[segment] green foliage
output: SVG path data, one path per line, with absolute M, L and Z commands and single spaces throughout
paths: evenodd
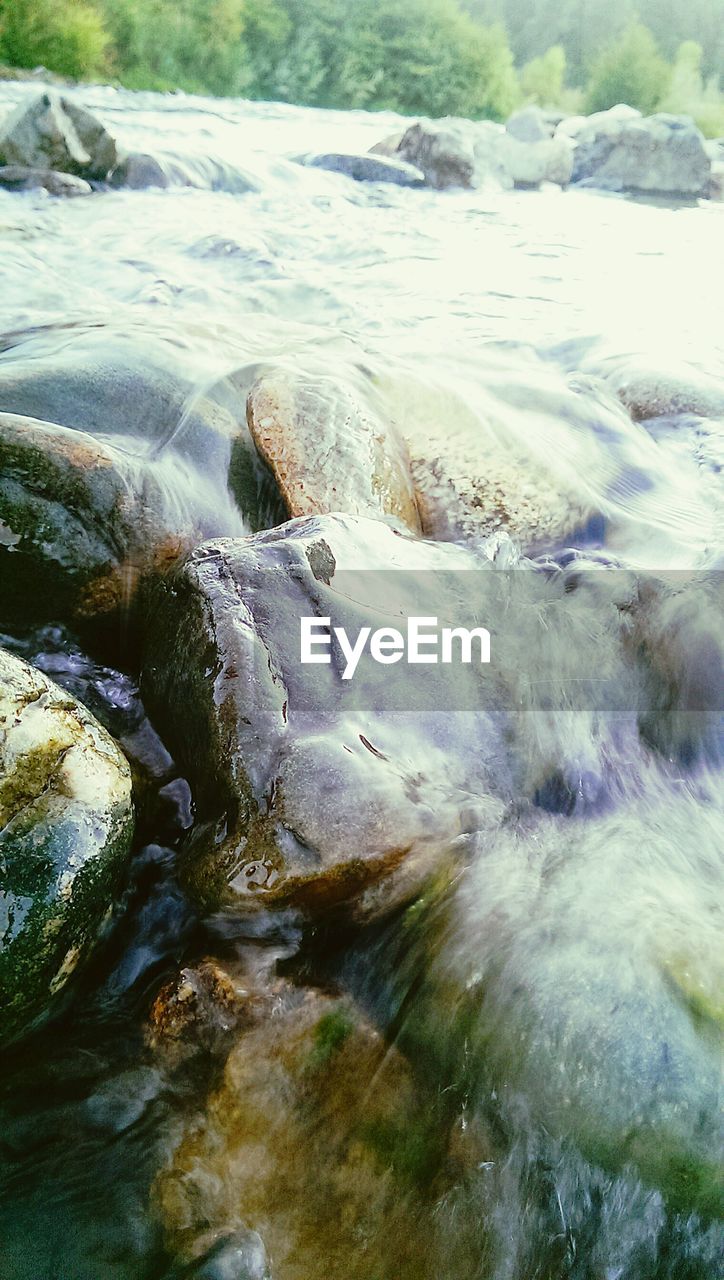
M 0 61 L 19 67 L 45 66 L 71 78 L 112 77 L 133 88 L 173 89 L 281 100 L 323 107 L 390 109 L 413 115 L 504 119 L 522 100 L 571 111 L 586 109 L 603 109 L 623 100 L 645 112 L 660 108 L 692 115 L 708 135 L 724 133 L 724 105 L 718 81 L 724 61 L 723 0 L 605 0 L 377 0 L 0 0 Z M 513 56 L 522 68 L 518 85 Z
M 41 65 L 60 75 L 76 78 L 92 76 L 102 70 L 108 38 L 101 17 L 95 8 L 84 0 L 0 0 L 0 60 L 13 66 L 31 68 Z
M 556 107 L 562 102 L 566 64 L 566 56 L 562 45 L 554 45 L 542 55 L 531 60 L 521 69 L 520 80 L 522 94 L 527 101 L 535 103 L 544 108 Z
M 701 45 L 693 41 L 685 41 L 678 49 L 672 72 L 669 90 L 661 105 L 664 110 L 674 113 L 679 113 L 691 115 L 704 135 L 708 137 L 719 137 L 724 135 L 724 98 L 720 92 L 718 77 L 711 77 L 706 86 L 703 81 L 702 68 L 704 54 Z
M 605 110 L 619 103 L 625 103 L 640 110 L 645 114 L 653 112 L 667 93 L 671 77 L 671 69 L 660 55 L 652 33 L 640 23 L 632 23 L 615 43 L 604 52 L 593 67 L 586 99 L 586 108 L 589 113 Z

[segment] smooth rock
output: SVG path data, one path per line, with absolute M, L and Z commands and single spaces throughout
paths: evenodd
M 247 399 L 247 419 L 251 435 L 262 458 L 272 471 L 289 517 L 341 511 L 352 515 L 363 514 L 395 517 L 412 532 L 420 533 L 420 525 L 406 447 L 392 427 L 386 426 L 347 388 L 330 379 L 311 380 L 279 372 L 263 376 L 254 384 Z
M 326 153 L 304 157 L 302 162 L 309 167 L 316 167 L 343 174 L 357 181 L 385 182 L 403 186 L 416 187 L 425 185 L 425 176 L 420 169 L 392 157 L 374 156 L 366 154 Z
M 115 141 L 99 121 L 69 98 L 53 90 L 41 94 L 29 103 L 21 103 L 0 127 L 0 162 L 5 165 L 19 165 L 34 169 L 54 170 L 87 179 L 104 180 L 118 161 Z
M 192 1267 L 188 1273 L 189 1280 L 271 1280 L 271 1273 L 264 1243 L 258 1232 L 242 1229 L 222 1238 L 205 1256 L 198 1264 Z
M 150 188 L 167 188 L 170 184 L 170 179 L 164 167 L 156 157 L 147 153 L 131 153 L 123 156 L 110 175 L 109 182 L 112 187 L 117 188 L 143 189 Z
M 564 779 L 567 812 L 584 811 L 606 796 L 620 753 L 626 753 L 625 775 L 633 784 L 638 747 L 637 672 L 624 650 L 620 632 L 637 585 L 625 575 L 592 575 L 596 590 L 569 592 L 564 575 L 495 572 L 484 551 L 424 542 L 362 517 L 324 516 L 299 520 L 247 539 L 203 543 L 159 588 L 143 671 L 144 695 L 194 788 L 199 824 L 185 844 L 178 863 L 183 881 L 205 910 L 247 913 L 288 904 L 312 915 L 345 904 L 361 919 L 385 913 L 414 894 L 438 868 L 465 857 L 469 830 L 494 830 L 515 796 L 539 804 L 551 779 Z M 377 662 L 367 651 L 350 678 L 337 629 L 343 627 L 352 645 L 363 627 L 407 627 L 407 613 L 458 626 L 490 622 L 496 637 L 490 660 L 427 664 Z M 326 618 L 335 629 L 326 663 L 301 662 L 302 621 Z M 601 712 L 603 691 L 611 706 L 615 735 Z M 568 714 L 541 716 L 541 690 L 549 713 L 553 703 Z
M 420 1198 L 428 1202 L 427 1182 L 441 1145 L 434 1109 L 421 1103 L 408 1065 L 347 1000 L 288 988 L 273 1015 L 241 1036 L 229 1056 L 220 1085 L 214 1090 L 197 1121 L 190 1121 L 168 1168 L 157 1177 L 153 1196 L 171 1250 L 182 1259 L 202 1255 L 190 1275 L 217 1280 L 265 1275 L 265 1251 L 272 1262 L 274 1280 L 321 1275 L 368 1280 L 387 1274 L 406 1280 L 432 1280 L 442 1259 L 434 1247 L 434 1228 L 414 1229 Z M 226 1259 L 236 1246 L 244 1258 L 241 1271 L 210 1269 L 210 1260 Z
M 130 767 L 108 734 L 77 701 L 19 658 L 0 650 L 0 1039 L 14 1037 L 45 1010 L 86 956 L 109 909 L 129 849 L 133 828 Z
M 634 792 L 614 814 L 564 826 L 554 819 L 543 821 L 532 834 L 524 820 L 481 842 L 478 858 L 450 891 L 409 912 L 408 924 L 381 954 L 378 967 L 364 979 L 376 1009 L 394 1009 L 400 1047 L 413 1060 L 435 1061 L 434 1077 L 442 1089 L 454 1080 L 468 1099 L 471 1117 L 496 1096 L 503 1124 L 531 1135 L 538 1131 L 571 1145 L 614 1176 L 631 1170 L 681 1214 L 719 1215 L 722 1201 L 721 1031 L 724 960 L 721 944 L 722 867 L 717 853 L 723 814 L 715 783 L 702 797 L 683 787 L 672 793 L 666 769 L 647 774 L 648 795 Z
M 72 197 L 92 194 L 92 186 L 82 179 L 66 173 L 55 172 L 51 170 L 33 169 L 18 165 L 5 165 L 0 168 L 0 187 L 14 191 L 23 191 L 43 189 L 53 196 L 61 196 Z
M 162 571 L 190 546 L 210 535 L 246 531 L 241 507 L 254 519 L 259 465 L 243 416 L 243 399 L 228 387 L 220 397 L 196 390 L 162 348 L 100 330 L 65 341 L 64 347 L 27 360 L 22 345 L 3 354 L 0 361 L 0 616 L 9 627 L 16 618 L 44 618 L 51 608 L 56 618 L 110 619 L 130 605 L 146 573 Z
M 701 133 L 689 117 L 660 114 L 645 118 L 610 117 L 606 119 L 592 117 L 578 133 L 572 180 L 577 185 L 621 192 L 663 194 L 685 198 L 702 196 L 708 193 L 711 174 L 711 164 Z

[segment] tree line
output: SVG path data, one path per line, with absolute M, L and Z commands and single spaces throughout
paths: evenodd
M 111 79 L 133 88 L 172 89 L 330 107 L 398 110 L 404 114 L 502 119 L 525 101 L 569 111 L 604 109 L 622 100 L 647 112 L 659 109 L 689 112 L 711 137 L 724 133 L 724 105 L 719 80 L 724 64 L 724 0 L 496 0 L 0 0 L 0 63 L 21 68 L 42 65 L 59 75 L 81 79 Z

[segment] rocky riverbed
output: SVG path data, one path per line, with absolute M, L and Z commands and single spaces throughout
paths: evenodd
M 716 322 L 723 286 L 717 153 L 686 120 L 615 111 L 570 121 L 528 109 L 502 127 L 11 82 L 0 87 L 0 231 L 5 286 L 0 301 L 0 1068 L 0 1272 L 5 1280 L 613 1280 L 715 1280 L 721 1255 L 722 805 L 724 355 Z M 337 631 L 326 664 L 299 663 L 300 620 L 330 619 L 347 634 L 395 633 L 412 614 L 491 630 L 490 663 L 410 666 L 361 657 L 351 681 Z

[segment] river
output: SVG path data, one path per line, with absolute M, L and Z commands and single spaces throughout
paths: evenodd
M 154 353 L 190 387 L 187 407 L 210 389 L 225 406 L 235 370 L 271 365 L 357 386 L 372 380 L 375 410 L 399 423 L 407 438 L 461 457 L 484 432 L 494 455 L 524 459 L 533 475 L 542 459 L 564 489 L 604 515 L 580 531 L 577 545 L 628 570 L 719 571 L 724 527 L 722 430 L 724 379 L 722 329 L 724 205 L 647 202 L 575 190 L 437 192 L 363 183 L 294 162 L 303 152 L 364 151 L 404 124 L 399 117 L 84 87 L 67 92 L 99 116 L 124 147 L 172 157 L 196 185 L 144 191 L 116 190 L 73 201 L 0 193 L 0 368 L 24 374 L 36 363 L 103 349 Z M 414 1060 L 425 1059 L 424 1095 L 438 1105 L 455 1069 L 426 1061 L 426 1037 L 440 1037 L 428 988 L 453 981 L 428 945 L 425 981 L 417 976 L 418 952 L 397 922 L 374 925 L 351 942 L 315 930 L 310 952 L 296 921 L 280 916 L 258 943 L 197 912 L 176 879 L 175 852 L 193 820 L 188 791 L 144 716 L 133 658 L 87 651 L 49 616 L 43 626 L 6 641 L 72 690 L 123 740 L 144 731 L 156 788 L 145 810 L 123 899 L 93 963 L 54 1022 L 8 1052 L 0 1079 L 0 1270 L 3 1280 L 157 1280 L 175 1274 L 148 1196 L 157 1169 L 178 1139 L 179 1116 L 204 1097 L 206 1067 L 173 1074 L 155 1061 L 143 1032 L 150 1001 L 179 965 L 207 954 L 229 956 L 256 944 L 293 979 L 352 992 L 372 1020 Z M 305 1242 L 306 1273 L 287 1259 L 282 1280 L 419 1280 L 398 1236 L 410 1230 L 429 1248 L 439 1280 L 713 1280 L 720 1274 L 722 1235 L 711 1216 L 672 1202 L 629 1167 L 615 1174 L 534 1124 L 511 1096 L 495 1104 L 495 1075 L 510 1059 L 485 1046 L 493 1081 L 478 1112 L 480 1158 L 439 1156 L 441 1189 L 427 1186 L 424 1212 L 435 1224 L 428 1241 L 411 1192 L 396 1214 L 381 1219 L 385 1245 L 368 1270 L 351 1260 L 344 1276 L 328 1242 L 334 1233 L 307 1171 L 319 1246 Z M 648 877 L 661 872 L 659 836 L 677 850 L 671 892 L 688 885 L 687 920 L 705 948 L 716 935 L 709 913 L 721 884 L 708 859 L 724 833 L 720 764 L 715 752 L 691 780 L 675 769 L 646 783 L 620 824 L 608 817 L 567 889 L 540 904 L 540 935 L 527 917 L 526 854 L 506 845 L 477 889 L 475 880 L 429 929 L 467 940 L 445 962 L 467 990 L 473 954 L 493 921 L 504 921 L 511 968 L 502 989 L 514 992 L 537 979 L 527 972 L 560 924 L 595 942 L 604 967 L 613 938 L 656 926 Z M 662 411 L 597 429 L 619 390 L 642 385 L 665 388 Z M 201 523 L 205 536 L 244 536 L 250 525 L 227 496 L 209 493 Z M 198 472 L 163 470 L 158 470 L 179 523 L 205 481 Z M 37 85 L 0 84 L 0 113 L 37 92 Z M 597 913 L 618 882 L 637 909 Z M 670 387 L 695 387 L 696 395 L 679 411 Z M 485 1013 L 491 1027 L 503 1020 L 498 989 Z M 522 1096 L 536 1094 L 526 1069 L 518 1085 Z M 463 1132 L 474 1088 L 460 1100 Z M 184 432 L 186 406 L 167 436 Z M 143 437 L 143 422 L 134 422 L 128 437 Z M 391 963 L 400 982 L 382 981 Z

